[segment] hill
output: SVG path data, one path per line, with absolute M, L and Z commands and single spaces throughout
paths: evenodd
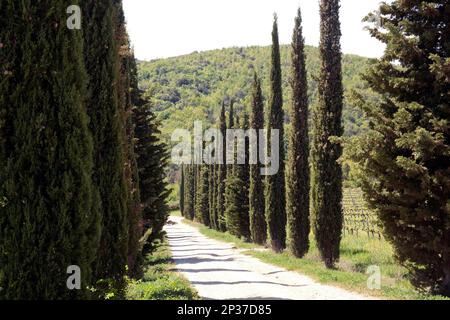
M 223 100 L 235 99 L 238 111 L 250 105 L 251 89 L 253 70 L 256 69 L 262 78 L 264 94 L 268 98 L 270 61 L 271 47 L 261 47 L 232 48 L 202 52 L 195 52 L 191 54 L 172 58 L 155 60 L 147 62 L 139 61 L 139 73 L 140 87 L 152 93 L 156 112 L 163 125 L 162 129 L 164 137 L 167 142 L 174 128 L 183 128 L 190 129 L 193 125 L 194 120 L 200 120 L 205 119 L 210 122 L 214 122 L 217 116 L 220 105 Z M 346 91 L 361 85 L 360 73 L 369 65 L 370 59 L 352 55 L 343 55 L 343 83 Z M 318 75 L 320 64 L 318 48 L 306 47 L 309 84 L 309 94 L 312 107 L 316 101 L 317 91 L 317 83 L 315 79 Z M 289 85 L 290 71 L 290 46 L 284 45 L 281 49 L 281 54 L 283 73 L 284 101 L 285 110 L 290 102 L 291 89 Z M 346 103 L 344 111 L 345 135 L 354 135 L 359 132 L 362 121 L 361 113 Z

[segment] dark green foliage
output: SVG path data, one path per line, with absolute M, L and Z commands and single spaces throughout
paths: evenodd
M 245 154 L 245 164 L 240 165 L 236 165 L 236 175 L 242 182 L 243 188 L 241 192 L 244 199 L 241 205 L 240 218 L 240 222 L 239 226 L 240 230 L 240 236 L 248 240 L 251 238 L 250 233 L 249 201 L 250 177 L 250 167 L 249 162 L 250 152 L 249 139 L 246 139 Z M 249 117 L 247 113 L 244 113 L 241 123 L 240 129 L 249 130 Z
M 179 201 L 180 211 L 183 217 L 184 215 L 185 217 L 185 167 L 183 164 L 181 167 L 180 190 L 179 194 L 180 198 Z
M 375 18 L 383 23 L 387 32 L 375 26 L 371 29 L 372 36 L 387 44 L 385 55 L 373 65 L 364 76 L 370 88 L 379 94 L 378 99 L 367 100 L 362 92 L 355 93 L 353 101 L 362 108 L 369 120 L 371 130 L 362 136 L 347 142 L 346 147 L 350 158 L 357 168 L 366 199 L 379 216 L 387 239 L 393 244 L 398 259 L 410 272 L 413 284 L 420 288 L 450 296 L 450 123 L 450 37 L 450 5 L 448 1 L 395 1 L 381 5 L 379 16 L 371 15 L 367 18 Z
M 94 169 L 93 180 L 99 191 L 101 200 L 102 226 L 102 235 L 97 260 L 96 279 L 112 280 L 113 291 L 120 296 L 125 285 L 124 278 L 126 271 L 128 248 L 128 225 L 127 216 L 128 192 L 125 180 L 123 165 L 125 161 L 124 149 L 122 116 L 119 103 L 119 90 L 120 68 L 116 36 L 116 9 L 112 0 L 107 1 L 83 1 L 83 27 L 85 42 L 85 63 L 89 78 L 87 106 L 90 119 L 90 128 L 92 132 L 94 141 Z
M 234 100 L 231 100 L 230 105 L 230 107 L 228 117 L 227 129 L 235 129 L 235 119 L 234 104 Z M 226 165 L 227 169 L 227 177 L 233 175 L 235 166 L 234 164 L 228 164 Z M 228 146 L 224 146 L 224 151 L 226 157 Z M 226 139 L 226 134 L 225 137 Z
M 250 167 L 250 183 L 249 194 L 250 226 L 251 238 L 254 243 L 261 244 L 265 244 L 267 237 L 267 231 L 264 206 L 264 189 L 263 182 L 260 170 L 260 165 L 256 164 L 252 164 Z M 255 71 L 253 86 L 253 95 L 250 122 L 250 128 L 259 132 L 259 130 L 264 128 L 264 104 L 260 81 Z M 257 142 L 256 146 L 259 146 L 259 133 L 257 136 Z M 259 152 L 255 147 L 252 152 Z
M 226 231 L 225 210 L 225 183 L 227 175 L 226 156 L 225 148 L 226 144 L 226 116 L 225 105 L 223 102 L 219 120 L 219 128 L 222 134 L 223 138 L 223 161 L 217 165 L 217 203 L 216 203 L 218 219 L 218 229 L 221 231 Z
M 279 130 L 279 170 L 275 175 L 267 176 L 266 181 L 265 216 L 266 215 L 269 242 L 273 251 L 280 252 L 286 247 L 286 213 L 285 178 L 284 161 L 285 157 L 284 152 L 284 124 L 283 99 L 282 90 L 281 67 L 277 17 L 275 14 L 272 35 L 273 46 L 272 47 L 272 55 L 270 81 L 271 85 L 268 116 L 268 124 L 269 136 L 267 140 L 269 155 L 271 151 L 270 138 L 270 132 L 275 129 Z
M 201 166 L 199 165 L 194 165 L 194 178 L 195 176 L 194 185 L 194 191 L 195 189 L 194 198 L 194 220 L 201 223 L 203 219 L 202 204 L 200 203 L 202 200 L 202 195 L 200 194 L 201 182 L 202 179 L 201 174 Z
M 308 109 L 308 90 L 304 48 L 304 41 L 302 29 L 302 21 L 301 12 L 299 8 L 298 15 L 295 20 L 295 26 L 292 45 L 292 78 L 291 82 L 293 93 L 293 99 L 290 111 L 291 128 L 289 138 L 289 153 L 287 167 L 287 221 L 289 250 L 297 257 L 302 257 L 308 252 L 309 246 L 310 223 L 309 216 L 309 189 L 310 185 L 309 164 Z
M 209 205 L 210 223 L 210 227 L 215 230 L 218 230 L 218 226 L 216 210 L 216 194 L 217 190 L 216 185 L 216 166 L 214 165 L 209 165 L 209 189 L 208 187 L 209 195 Z
M 243 237 L 248 237 L 248 235 L 242 233 L 242 229 L 241 225 L 242 219 L 242 213 L 248 211 L 248 198 L 243 190 L 245 190 L 246 187 L 243 181 L 236 172 L 234 169 L 232 172 L 227 175 L 226 183 L 225 206 L 226 207 L 225 212 L 227 230 L 229 233 L 238 237 L 245 236 Z
M 135 144 L 134 126 L 132 116 L 133 104 L 139 103 L 140 93 L 138 86 L 137 71 L 135 57 L 131 50 L 128 35 L 126 30 L 125 19 L 121 0 L 116 0 L 116 41 L 118 42 L 120 75 L 118 86 L 119 94 L 119 105 L 123 126 L 122 130 L 124 147 L 124 174 L 128 197 L 127 202 L 128 242 L 128 272 L 130 276 L 138 275 L 139 265 L 136 261 L 141 259 L 139 251 L 139 241 L 142 236 L 142 212 L 139 185 L 139 176 L 134 144 Z
M 194 201 L 195 188 L 194 179 L 194 173 L 193 166 L 191 165 L 187 165 L 185 169 L 185 182 L 184 213 L 184 217 L 192 221 L 194 218 L 194 214 L 195 210 Z
M 10 0 L 0 2 L 1 18 L 0 25 L 0 193 L 0 299 L 77 299 L 90 297 L 86 287 L 92 284 L 91 269 L 98 245 L 99 231 L 99 217 L 95 201 L 96 190 L 92 183 L 92 139 L 89 131 L 85 104 L 86 88 L 86 75 L 83 63 L 83 42 L 81 32 L 66 28 L 66 8 L 79 1 L 38 2 L 34 1 L 19 2 Z M 67 277 L 66 270 L 71 265 L 78 265 L 81 269 L 82 290 L 68 290 L 66 284 Z
M 198 182 L 196 194 L 196 204 L 195 213 L 196 211 L 195 217 L 198 222 L 202 223 L 206 226 L 210 226 L 210 222 L 209 199 L 209 166 L 207 165 L 199 165 L 198 168 Z
M 156 118 L 152 110 L 151 104 L 145 99 L 141 99 L 140 103 L 136 103 L 133 114 L 135 126 L 135 136 L 137 140 L 135 144 L 135 150 L 139 172 L 140 193 L 143 209 L 143 217 L 144 231 L 148 236 L 146 243 L 144 247 L 144 251 L 151 251 L 154 247 L 154 243 L 162 239 L 162 230 L 168 218 L 169 210 L 167 202 L 170 192 L 166 180 L 165 170 L 168 164 L 169 158 L 166 145 L 160 141 L 159 123 Z
M 331 141 L 331 137 L 340 137 L 344 132 L 341 124 L 343 99 L 340 36 L 341 36 L 339 17 L 339 0 L 320 0 L 321 32 L 320 53 L 322 64 L 319 82 L 319 101 L 314 114 L 314 131 L 312 151 L 313 168 L 312 175 L 312 208 L 316 241 L 323 261 L 328 268 L 332 268 L 339 259 L 339 251 L 343 219 L 342 206 L 342 172 L 341 165 L 337 162 L 342 154 L 342 147 L 338 144 Z

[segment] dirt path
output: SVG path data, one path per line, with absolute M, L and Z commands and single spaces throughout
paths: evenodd
M 243 254 L 238 249 L 234 249 L 232 245 L 205 237 L 195 228 L 181 222 L 183 218 L 171 216 L 169 224 L 165 227 L 173 254 L 173 258 L 179 271 L 184 274 L 193 285 L 203 299 L 257 299 L 262 300 L 266 299 L 323 300 L 351 300 L 368 299 L 367 297 L 338 288 L 319 284 L 306 276 L 264 263 L 257 259 Z

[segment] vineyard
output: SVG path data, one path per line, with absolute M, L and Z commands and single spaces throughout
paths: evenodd
M 344 226 L 343 227 L 344 235 L 354 235 L 356 236 L 365 235 L 369 237 L 382 239 L 381 232 L 376 214 L 368 208 L 366 202 L 364 201 L 362 191 L 357 188 L 345 188 L 343 196 Z

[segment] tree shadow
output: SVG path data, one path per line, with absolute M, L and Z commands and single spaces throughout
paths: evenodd
M 231 282 L 213 281 L 192 281 L 192 284 L 197 285 L 227 285 L 248 284 L 248 285 L 255 284 L 268 284 L 286 287 L 306 287 L 310 285 L 297 285 L 285 284 L 276 282 L 266 281 L 235 281 Z

